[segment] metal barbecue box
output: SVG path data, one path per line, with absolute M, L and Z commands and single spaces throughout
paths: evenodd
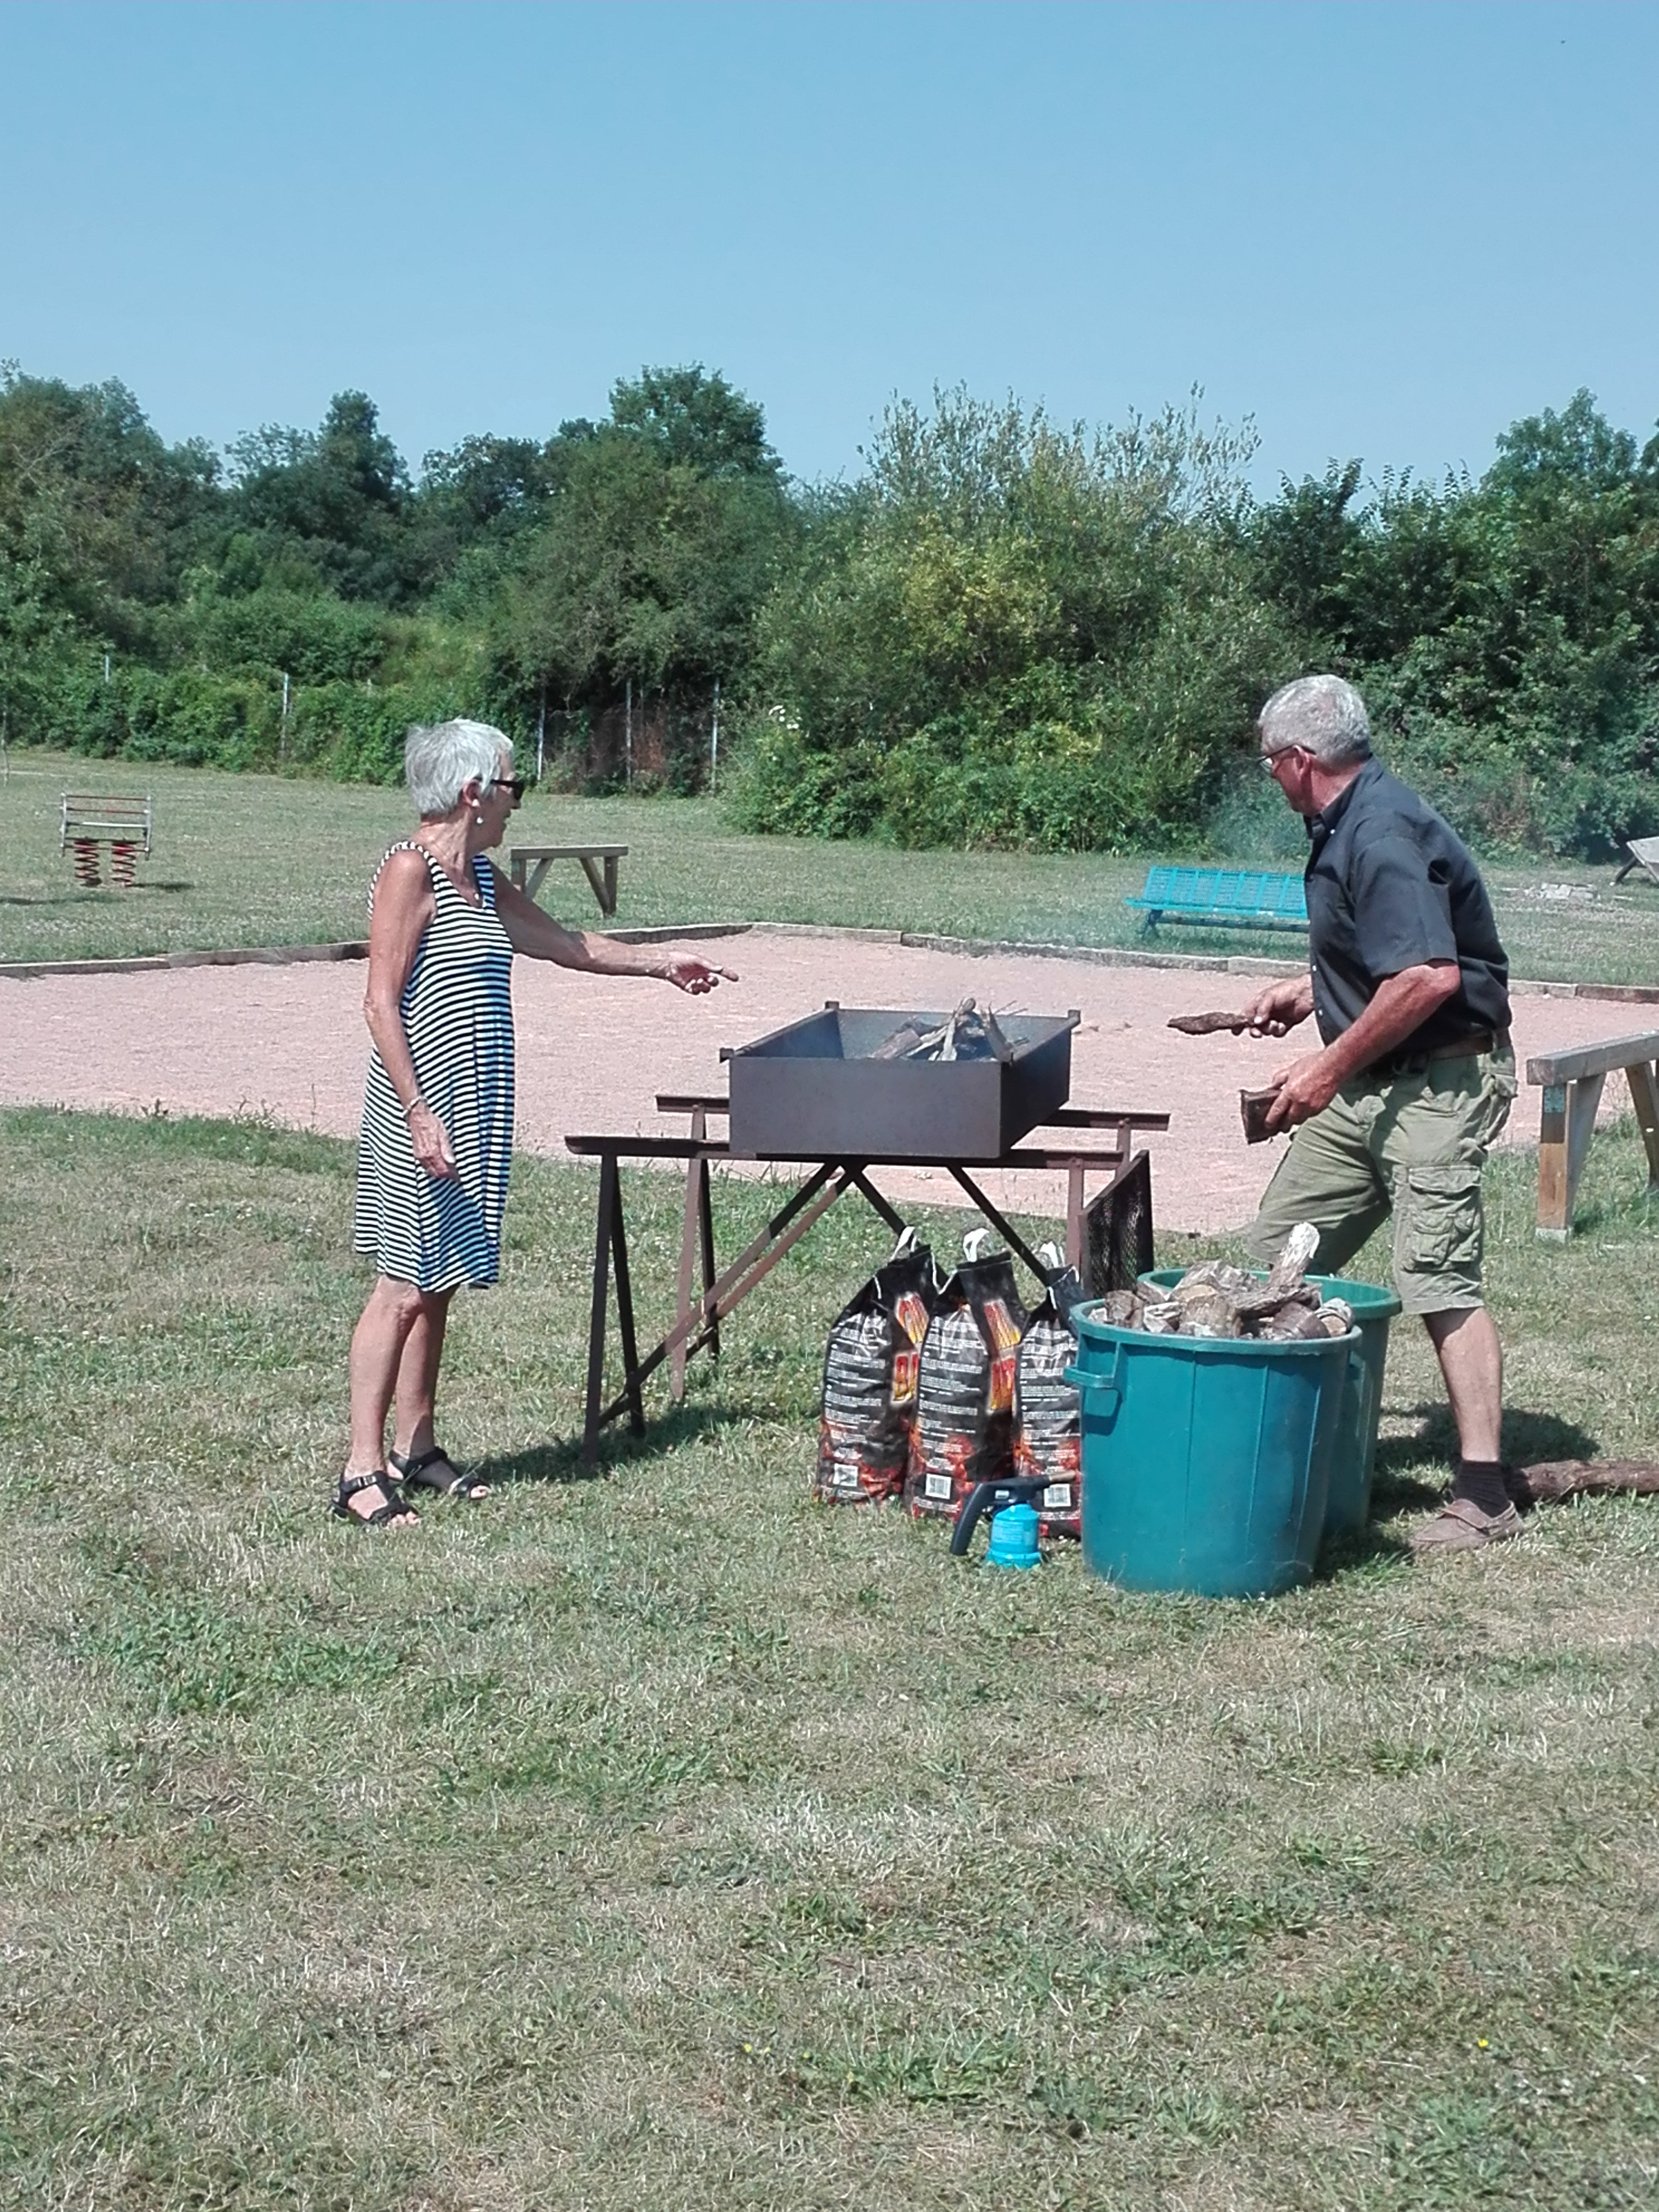
M 732 1156 L 785 1159 L 994 1160 L 1066 1102 L 1070 1088 L 1072 1033 L 1081 1016 L 1000 1015 L 991 1024 L 1006 1056 L 944 1059 L 890 1056 L 902 1034 L 944 1030 L 957 1018 L 943 1013 L 844 1007 L 831 1000 L 822 1010 L 745 1046 L 720 1049 L 729 1066 L 729 1147 Z

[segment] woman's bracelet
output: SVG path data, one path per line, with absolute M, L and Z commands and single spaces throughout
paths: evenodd
M 430 1109 L 424 1098 L 418 1092 L 414 1098 L 402 1107 L 406 1121 L 411 1118 L 416 1110 L 422 1110 L 430 1112 Z

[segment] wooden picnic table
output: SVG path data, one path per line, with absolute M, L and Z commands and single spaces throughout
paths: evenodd
M 1607 1073 L 1620 1069 L 1625 1072 L 1648 1158 L 1650 1192 L 1659 1192 L 1659 1082 L 1654 1064 L 1659 1058 L 1659 1030 L 1632 1034 L 1559 1053 L 1530 1057 L 1526 1065 L 1527 1080 L 1542 1087 L 1536 1233 L 1540 1239 L 1563 1243 L 1571 1236 L 1573 1205 Z
M 1081 1271 L 1088 1254 L 1091 1224 L 1122 1197 L 1134 1213 L 1139 1249 L 1127 1273 L 1150 1266 L 1152 1219 L 1149 1155 L 1133 1149 L 1136 1134 L 1168 1130 L 1168 1114 L 1113 1109 L 1059 1109 L 1029 1138 L 993 1159 L 845 1158 L 822 1161 L 774 1160 L 801 1170 L 801 1180 L 761 1231 L 724 1271 L 717 1271 L 709 1169 L 732 1158 L 728 1145 L 708 1133 L 708 1120 L 726 1116 L 729 1102 L 720 1096 L 658 1095 L 658 1112 L 690 1116 L 687 1136 L 574 1134 L 564 1139 L 570 1152 L 600 1162 L 582 1456 L 593 1462 L 601 1431 L 625 1411 L 635 1435 L 645 1432 L 642 1383 L 665 1360 L 670 1363 L 671 1395 L 684 1398 L 685 1363 L 701 1350 L 719 1357 L 720 1322 L 761 1283 L 794 1244 L 848 1191 L 857 1190 L 896 1236 L 907 1224 L 870 1180 L 871 1170 L 890 1166 L 945 1168 L 981 1214 L 1041 1279 L 1044 1272 L 1039 1258 L 968 1171 L 1033 1170 L 1067 1173 L 1066 1256 Z M 643 1358 L 638 1352 L 620 1176 L 623 1159 L 686 1163 L 687 1175 L 674 1325 Z M 603 1390 L 612 1274 L 624 1373 L 621 1389 L 607 1402 Z M 1048 1129 L 1088 1131 L 1115 1139 L 1102 1146 L 1041 1138 Z M 1088 1200 L 1086 1178 L 1103 1171 L 1109 1179 Z M 700 1273 L 702 1292 L 693 1299 L 693 1277 Z
M 1652 880 L 1659 883 L 1659 837 L 1625 840 L 1625 849 L 1628 857 L 1613 878 L 1615 886 L 1624 882 L 1628 876 L 1639 868 Z
M 508 849 L 510 878 L 515 886 L 532 899 L 536 898 L 552 861 L 574 858 L 579 862 L 596 897 L 603 916 L 608 919 L 615 915 L 617 900 L 618 862 L 629 851 L 626 844 L 564 844 L 541 846 L 515 846 Z

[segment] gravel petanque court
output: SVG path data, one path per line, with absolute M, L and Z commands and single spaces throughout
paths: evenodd
M 1152 1140 L 1156 1218 L 1167 1229 L 1212 1234 L 1247 1222 L 1283 1146 L 1243 1145 L 1237 1099 L 1296 1050 L 1299 1038 L 1186 1037 L 1166 1028 L 1170 1015 L 1241 1004 L 1258 984 L 1249 975 L 1000 952 L 979 956 L 862 938 L 757 929 L 699 941 L 708 957 L 738 971 L 740 980 L 706 999 L 690 999 L 656 983 L 589 977 L 520 958 L 514 966 L 519 1148 L 562 1160 L 566 1133 L 684 1130 L 654 1113 L 656 1092 L 726 1090 L 719 1047 L 751 1040 L 835 999 L 848 1005 L 947 1009 L 968 994 L 996 1009 L 1083 1014 L 1073 1043 L 1073 1103 L 1169 1111 L 1170 1131 Z M 356 1133 L 368 1043 L 361 1009 L 366 965 L 356 959 L 0 980 L 0 1103 L 202 1115 L 257 1115 L 344 1138 Z M 1640 1027 L 1639 1009 L 1523 991 L 1514 1000 L 1516 1060 Z M 1064 1205 L 1060 1177 L 989 1178 L 993 1198 L 1029 1212 L 1059 1214 Z M 941 1171 L 886 1170 L 880 1180 L 895 1199 L 961 1204 L 957 1187 Z M 1540 1094 L 1524 1085 L 1504 1140 L 1513 1146 L 1537 1142 Z M 1629 1110 L 1622 1079 L 1609 1080 L 1601 1118 Z

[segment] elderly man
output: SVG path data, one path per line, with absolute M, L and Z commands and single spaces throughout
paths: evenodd
M 1395 1281 L 1406 1312 L 1422 1316 L 1440 1363 L 1458 1436 L 1459 1456 L 1449 1503 L 1413 1535 L 1417 1553 L 1474 1548 L 1517 1534 L 1522 1524 L 1506 1492 L 1500 1460 L 1502 1347 L 1482 1294 L 1481 1168 L 1516 1097 L 1515 1062 L 1509 1044 L 1508 966 L 1483 883 L 1467 848 L 1438 814 L 1372 757 L 1369 720 L 1360 695 L 1339 677 L 1316 674 L 1285 685 L 1268 700 L 1259 720 L 1262 766 L 1307 823 L 1311 848 L 1306 872 L 1311 974 L 1263 988 L 1243 1010 L 1256 1032 L 1280 1036 L 1313 1013 L 1322 1044 L 1279 1070 L 1268 1128 L 1297 1132 L 1265 1196 L 1249 1241 L 1257 1260 L 1271 1261 L 1297 1220 L 1318 1225 L 1320 1267 L 1338 1273 L 1392 1212 Z

